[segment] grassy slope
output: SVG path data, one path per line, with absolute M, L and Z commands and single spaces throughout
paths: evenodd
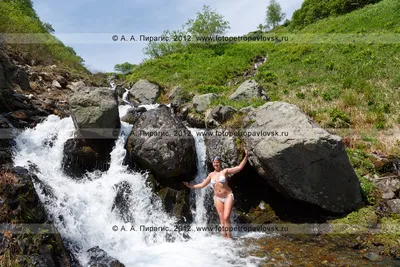
M 253 65 L 252 61 L 254 57 L 268 55 L 268 62 L 259 69 L 256 79 L 263 84 L 272 100 L 283 100 L 297 105 L 322 126 L 326 128 L 335 128 L 337 133 L 349 140 L 351 146 L 366 150 L 378 150 L 396 153 L 400 152 L 399 144 L 393 136 L 382 136 L 383 130 L 395 130 L 400 122 L 400 71 L 400 44 L 364 43 L 353 44 L 349 43 L 319 44 L 311 43 L 302 34 L 326 34 L 349 33 L 367 36 L 372 33 L 400 33 L 400 2 L 396 0 L 384 0 L 378 3 L 339 17 L 331 17 L 310 25 L 298 32 L 289 32 L 288 28 L 281 27 L 274 32 L 280 35 L 291 35 L 290 41 L 281 43 L 261 42 L 226 44 L 207 48 L 191 47 L 185 51 L 150 60 L 139 66 L 130 77 L 133 82 L 142 77 L 157 82 L 169 89 L 178 84 L 182 85 L 188 91 L 204 93 L 209 92 L 218 92 L 224 97 L 213 104 L 223 103 L 241 107 L 247 103 L 234 103 L 227 100 L 226 96 L 233 92 L 239 85 L 226 86 L 227 81 L 240 76 Z
M 55 64 L 68 67 L 72 70 L 82 71 L 88 74 L 88 71 L 82 66 L 83 61 L 75 52 L 71 47 L 66 46 L 59 40 L 48 32 L 32 7 L 31 7 L 28 0 L 4 0 L 0 2 L 0 33 L 30 33 L 41 34 L 41 36 L 36 36 L 37 39 L 35 43 L 23 44 L 8 44 L 7 49 L 22 55 L 25 59 L 30 61 L 33 60 L 38 64 Z

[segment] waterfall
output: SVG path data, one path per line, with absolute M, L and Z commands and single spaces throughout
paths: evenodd
M 211 266 L 255 266 L 256 262 L 252 257 L 242 258 L 239 251 L 244 250 L 240 240 L 235 241 L 222 239 L 219 234 L 202 234 L 190 233 L 190 239 L 183 238 L 180 233 L 172 231 L 177 220 L 164 212 L 160 198 L 155 197 L 146 183 L 147 174 L 130 171 L 123 163 L 126 152 L 124 146 L 132 126 L 122 121 L 120 134 L 111 153 L 110 167 L 106 172 L 96 171 L 84 175 L 83 179 L 76 180 L 64 174 L 61 167 L 64 143 L 74 135 L 74 127 L 71 117 L 61 119 L 52 115 L 32 129 L 26 129 L 15 139 L 17 143 L 13 165 L 27 167 L 34 165 L 38 168 L 31 168 L 42 183 L 51 188 L 52 194 L 42 192 L 36 183 L 35 188 L 50 218 L 57 228 L 66 244 L 83 266 L 89 261 L 87 249 L 97 246 L 103 249 L 111 256 L 119 260 L 126 266 Z M 118 191 L 121 187 L 125 189 L 123 193 L 129 215 L 122 218 L 116 211 L 114 204 Z M 202 204 L 204 196 L 198 194 L 196 208 L 195 223 L 203 224 L 207 215 Z M 198 166 L 204 166 L 205 151 L 204 142 L 197 139 L 196 148 L 199 154 Z M 140 225 L 165 227 L 170 230 L 150 232 L 141 230 Z M 196 179 L 205 179 L 205 169 L 200 169 Z M 121 117 L 130 107 L 126 105 L 119 108 Z
M 206 161 L 206 147 L 204 141 L 204 136 L 200 133 L 205 131 L 204 130 L 193 128 L 188 128 L 193 136 L 195 140 L 195 145 L 197 156 L 197 161 L 196 163 L 198 171 L 196 175 L 194 180 L 195 184 L 201 183 L 207 176 L 207 172 L 205 163 Z M 195 210 L 193 211 L 194 215 L 194 224 L 199 225 L 205 225 L 207 222 L 207 213 L 206 215 L 207 210 L 205 206 L 206 195 L 210 189 L 209 185 L 205 188 L 201 189 L 194 189 Z

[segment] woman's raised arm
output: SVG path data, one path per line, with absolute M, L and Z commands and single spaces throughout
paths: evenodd
M 246 148 L 245 151 L 245 156 L 242 161 L 238 166 L 231 168 L 227 168 L 225 173 L 227 174 L 225 175 L 232 175 L 237 173 L 241 171 L 244 167 L 245 166 L 248 159 L 248 152 Z
M 189 183 L 187 182 L 183 182 L 183 184 L 189 188 L 194 189 L 199 189 L 203 188 L 209 184 L 211 180 L 211 176 L 209 174 L 206 179 L 204 179 L 201 183 L 194 185 L 189 185 Z

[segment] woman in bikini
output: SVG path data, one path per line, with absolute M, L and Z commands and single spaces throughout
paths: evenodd
M 191 185 L 187 182 L 183 182 L 188 188 L 195 189 L 205 188 L 210 182 L 213 186 L 214 190 L 214 200 L 215 206 L 219 216 L 221 226 L 223 230 L 222 233 L 224 237 L 231 238 L 231 232 L 224 230 L 229 229 L 230 225 L 230 216 L 233 206 L 234 197 L 232 191 L 227 182 L 228 175 L 232 175 L 237 173 L 241 171 L 244 167 L 247 161 L 248 157 L 248 152 L 245 148 L 245 156 L 242 161 L 238 166 L 231 168 L 221 169 L 221 157 L 214 157 L 213 162 L 214 172 L 210 173 L 207 177 L 203 182 L 195 185 Z

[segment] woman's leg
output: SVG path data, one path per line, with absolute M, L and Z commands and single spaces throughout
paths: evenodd
M 224 221 L 224 203 L 222 202 L 214 196 L 214 200 L 215 206 L 219 216 L 220 222 L 220 226 L 223 227 L 224 227 L 225 222 Z M 222 233 L 223 237 L 226 237 L 226 235 L 225 231 L 222 230 Z
M 230 216 L 233 206 L 233 195 L 231 194 L 229 195 L 228 195 L 226 200 L 224 204 L 224 208 L 223 217 L 225 223 L 224 227 L 228 227 L 226 228 L 229 229 L 230 225 Z M 228 229 L 227 234 L 226 232 L 228 238 L 232 238 L 231 233 L 229 230 Z

